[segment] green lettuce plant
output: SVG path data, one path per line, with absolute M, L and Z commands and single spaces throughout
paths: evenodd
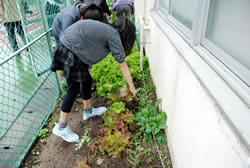
M 97 91 L 99 95 L 103 96 L 112 93 L 116 93 L 117 89 L 127 85 L 127 83 L 121 71 L 120 70 L 119 63 L 113 58 L 111 54 L 109 54 L 106 58 L 97 64 L 93 65 L 91 69 L 91 72 L 93 80 L 97 82 Z M 127 56 L 125 60 L 128 65 L 131 72 L 132 77 L 135 79 L 140 79 L 142 78 L 140 66 L 140 61 L 139 63 L 140 57 L 139 52 L 133 49 L 133 52 L 128 56 Z

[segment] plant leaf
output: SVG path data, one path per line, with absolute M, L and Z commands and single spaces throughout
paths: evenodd
M 144 138 L 145 142 L 150 142 L 152 139 L 151 133 L 145 133 L 145 137 Z
M 160 145 L 165 145 L 167 142 L 167 138 L 165 134 L 160 132 L 161 133 L 156 134 L 155 137 L 157 141 Z

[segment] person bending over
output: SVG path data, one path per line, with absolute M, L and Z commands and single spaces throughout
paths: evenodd
M 104 22 L 107 23 L 108 23 L 107 14 L 110 18 L 111 16 L 111 12 L 106 2 L 106 0 L 78 0 L 86 4 L 91 3 L 91 2 L 96 4 L 97 5 L 101 7 L 104 15 Z
M 75 4 L 65 8 L 54 18 L 52 26 L 52 35 L 55 39 L 57 44 L 58 44 L 60 34 L 71 25 L 81 19 L 83 19 L 84 9 L 89 9 L 93 10 L 96 9 L 101 12 L 102 12 L 101 8 L 94 3 L 88 3 L 86 6 L 86 3 L 79 0 Z M 104 20 L 99 20 L 102 21 Z
M 114 0 L 113 3 L 113 10 L 116 14 L 117 17 L 123 17 L 121 16 L 125 15 L 125 17 L 131 17 L 132 13 L 133 15 L 134 7 L 134 1 L 132 0 Z
M 136 96 L 137 92 L 133 83 L 130 71 L 125 61 L 125 56 L 131 52 L 135 39 L 135 26 L 128 18 L 119 18 L 114 21 L 113 25 L 106 24 L 98 21 L 88 19 L 86 20 L 81 20 L 68 27 L 60 36 L 60 42 L 54 54 L 54 59 L 60 62 L 61 66 L 64 71 L 64 75 L 68 86 L 66 94 L 63 100 L 61 108 L 60 119 L 53 129 L 53 133 L 61 137 L 68 142 L 74 142 L 78 140 L 79 136 L 71 131 L 69 126 L 67 125 L 68 115 L 77 96 L 80 91 L 82 92 L 83 103 L 84 107 L 83 116 L 83 120 L 86 120 L 91 117 L 96 116 L 101 116 L 106 111 L 105 107 L 94 108 L 91 104 L 91 89 L 92 79 L 88 69 L 88 67 L 101 61 L 111 52 L 116 61 L 120 64 L 120 68 L 129 86 L 130 90 L 134 97 Z

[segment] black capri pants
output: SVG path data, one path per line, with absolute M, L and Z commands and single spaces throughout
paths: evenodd
M 68 113 L 70 112 L 74 102 L 76 98 L 81 91 L 82 100 L 87 100 L 91 98 L 91 93 L 92 79 L 88 69 L 89 69 L 89 65 L 88 65 L 84 63 L 72 52 L 68 49 L 59 41 L 59 42 L 55 51 L 54 52 L 54 57 L 53 61 L 51 65 L 51 69 L 54 73 L 57 70 L 64 70 L 63 75 L 66 79 L 67 84 L 67 88 L 66 95 L 64 96 L 61 108 L 62 111 Z
M 80 92 L 83 100 L 87 100 L 91 98 L 91 94 L 92 78 L 89 78 L 89 79 L 82 83 L 73 81 L 74 80 L 68 79 L 66 80 L 67 84 L 67 91 L 65 96 L 64 96 L 62 104 L 61 109 L 63 112 L 68 113 L 70 112 L 74 102 Z
M 116 16 L 118 17 L 122 17 L 124 13 L 125 15 L 125 17 L 131 17 L 131 16 L 133 13 L 133 8 L 129 5 L 124 5 L 120 6 L 118 10 L 116 12 Z

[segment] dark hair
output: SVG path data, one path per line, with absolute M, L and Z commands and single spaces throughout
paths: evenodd
M 104 14 L 105 13 L 106 13 L 110 16 L 111 15 L 111 11 L 110 11 L 108 6 L 106 2 L 106 0 L 101 0 L 100 4 L 99 5 L 102 9 Z
M 130 55 L 129 54 L 131 51 L 136 38 L 136 30 L 135 26 L 133 22 L 127 18 L 123 17 L 120 17 L 116 19 L 113 24 L 114 28 L 119 32 L 122 44 L 125 51 L 126 55 Z
M 104 18 L 102 9 L 94 3 L 89 3 L 81 10 L 80 15 L 81 16 L 85 19 L 89 19 L 96 20 L 103 22 Z

